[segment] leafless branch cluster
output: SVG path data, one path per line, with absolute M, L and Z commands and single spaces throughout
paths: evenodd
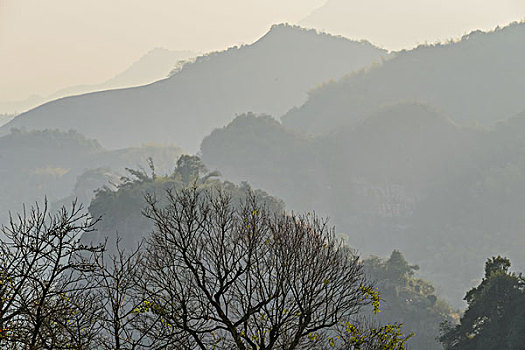
M 85 326 L 86 319 L 78 316 L 77 311 L 88 306 L 89 298 L 83 298 L 89 291 L 78 272 L 91 269 L 82 260 L 74 258 L 83 254 L 91 254 L 101 251 L 101 247 L 88 247 L 77 244 L 82 234 L 92 231 L 94 224 L 77 204 L 73 203 L 71 209 L 62 208 L 54 215 L 49 214 L 47 202 L 42 207 L 38 205 L 10 219 L 10 224 L 2 229 L 3 238 L 0 244 L 0 327 L 1 331 L 0 344 L 5 347 L 36 349 L 60 349 L 70 345 L 75 340 L 77 348 L 84 348 L 84 343 L 94 337 L 93 329 Z M 74 322 L 79 330 L 72 333 Z
M 209 349 L 297 349 L 309 343 L 308 334 L 328 331 L 343 320 L 350 319 L 368 301 L 362 291 L 367 282 L 356 257 L 337 240 L 332 229 L 322 220 L 313 215 L 300 216 L 269 212 L 251 196 L 238 207 L 226 193 L 212 193 L 189 189 L 173 193 L 168 191 L 168 205 L 161 207 L 153 196 L 147 198 L 149 206 L 145 214 L 155 222 L 156 228 L 148 242 L 143 280 L 143 289 L 153 306 L 153 312 L 161 315 L 166 326 L 178 330 L 180 337 L 192 338 L 194 345 L 190 348 Z
M 226 349 L 324 349 L 327 343 L 319 340 L 332 339 L 344 324 L 356 316 L 361 307 L 374 301 L 357 256 L 336 239 L 332 228 L 323 220 L 314 215 L 297 215 L 272 212 L 250 195 L 240 203 L 235 203 L 226 192 L 190 188 L 175 192 L 168 191 L 161 201 L 152 195 L 145 196 L 148 206 L 143 213 L 156 224 L 153 233 L 133 251 L 123 251 L 117 238 L 116 250 L 112 254 L 104 250 L 104 245 L 87 247 L 78 244 L 79 236 L 93 230 L 93 222 L 74 202 L 71 209 L 62 208 L 57 214 L 50 215 L 46 204 L 43 208 L 36 207 L 12 220 L 10 226 L 4 228 L 0 260 L 0 347 L 10 349 Z

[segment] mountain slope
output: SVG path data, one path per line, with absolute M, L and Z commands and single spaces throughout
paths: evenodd
M 309 100 L 303 106 L 290 112 L 281 119 L 286 126 L 314 133 L 321 133 L 336 129 L 341 126 L 355 123 L 382 106 L 403 101 L 419 101 L 436 106 L 447 114 L 453 120 L 462 124 L 478 122 L 488 126 L 497 120 L 513 116 L 525 108 L 525 101 L 523 93 L 525 89 L 525 23 L 516 23 L 490 33 L 474 32 L 464 37 L 461 41 L 444 45 L 422 46 L 410 51 L 403 51 L 380 66 L 351 75 L 335 83 L 329 84 L 311 93 Z
M 107 91 L 61 99 L 44 105 L 21 115 L 3 128 L 3 133 L 11 127 L 76 129 L 89 137 L 95 137 L 106 147 L 112 148 L 129 146 L 151 141 L 160 142 L 172 142 L 189 151 L 196 151 L 202 138 L 216 127 L 223 126 L 237 114 L 247 111 L 262 112 L 279 115 L 285 113 L 288 109 L 305 101 L 309 89 L 324 81 L 336 78 L 376 61 L 387 52 L 364 42 L 354 42 L 346 39 L 286 25 L 277 25 L 254 44 L 200 57 L 194 63 L 185 65 L 182 70 L 169 78 L 143 87 Z
M 35 95 L 21 101 L 14 101 L 10 102 L 0 101 L 0 113 L 19 113 L 27 111 L 49 101 L 55 100 L 63 97 L 105 90 L 137 86 L 147 84 L 167 77 L 171 70 L 175 68 L 179 62 L 190 59 L 197 56 L 197 53 L 189 51 L 174 51 L 161 48 L 155 48 L 144 55 L 125 70 L 114 77 L 100 84 L 73 86 L 61 89 L 51 95 L 43 97 Z
M 7 123 L 15 117 L 15 115 L 7 114 L 0 114 L 0 126 L 1 126 Z
M 343 217 L 351 207 L 361 212 L 385 217 L 412 214 L 416 200 L 438 183 L 442 183 L 456 174 L 455 165 L 464 163 L 463 154 L 454 150 L 467 150 L 479 132 L 459 127 L 435 110 L 423 104 L 404 103 L 385 107 L 353 127 L 342 128 L 326 136 L 316 137 L 304 137 L 267 116 L 241 115 L 224 128 L 217 129 L 204 139 L 201 146 L 202 159 L 210 166 L 218 168 L 225 176 L 236 181 L 244 180 L 278 194 L 290 207 L 300 210 L 316 210 Z M 390 199 L 384 196 L 398 196 L 391 203 L 397 207 L 388 209 L 382 204 Z M 401 193 L 390 193 L 390 184 L 398 187 Z M 355 205 L 347 205 L 355 201 Z

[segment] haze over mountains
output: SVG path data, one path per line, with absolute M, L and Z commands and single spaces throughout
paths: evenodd
M 147 53 L 125 70 L 114 77 L 102 83 L 93 85 L 81 85 L 64 88 L 48 96 L 42 96 L 34 95 L 22 101 L 0 101 L 0 114 L 21 113 L 44 103 L 67 96 L 82 94 L 98 91 L 136 86 L 147 84 L 167 77 L 171 70 L 175 69 L 179 62 L 196 57 L 198 53 L 187 51 L 174 51 L 161 48 L 155 48 Z M 0 125 L 4 124 L 0 118 Z
M 473 286 L 481 274 L 482 261 L 493 254 L 510 256 L 518 270 L 524 270 L 525 126 L 525 25 L 522 21 L 487 33 L 475 31 L 456 41 L 392 53 L 364 41 L 358 42 L 289 25 L 277 25 L 255 43 L 204 55 L 177 68 L 170 77 L 142 86 L 91 93 L 54 100 L 19 116 L 0 129 L 0 189 L 2 214 L 47 193 L 53 203 L 64 203 L 76 197 L 88 205 L 97 189 L 104 188 L 91 210 L 97 214 L 112 213 L 101 234 L 118 231 L 132 232 L 126 245 L 132 246 L 150 226 L 140 214 L 144 191 L 192 185 L 191 179 L 203 185 L 218 185 L 241 192 L 253 186 L 289 211 L 312 212 L 329 217 L 350 245 L 364 255 L 388 256 L 394 248 L 402 251 L 410 261 L 421 266 L 422 276 L 431 280 L 454 307 L 460 307 L 465 290 Z M 121 183 L 126 168 L 147 168 L 149 156 L 155 161 L 150 170 L 135 171 L 136 179 Z M 437 299 L 433 293 L 414 292 L 432 307 Z M 185 158 L 189 164 L 175 162 L 183 150 L 201 156 Z M 129 72 L 112 80 L 114 85 L 133 75 Z M 138 147 L 148 143 L 172 145 Z M 138 65 L 133 76 L 143 77 Z
M 0 348 L 60 349 L 142 348 L 307 350 L 390 349 L 447 350 L 516 350 L 525 344 L 525 243 L 525 0 L 366 0 L 164 0 L 142 1 L 0 0 L 0 297 Z
M 171 146 L 160 146 L 146 145 L 139 148 L 132 148 L 110 151 L 103 148 L 96 140 L 88 139 L 75 131 L 61 132 L 57 130 L 31 131 L 23 131 L 14 129 L 11 133 L 0 138 L 0 192 L 2 199 L 0 203 L 0 223 L 5 225 L 10 211 L 15 213 L 20 211 L 24 203 L 30 205 L 37 201 L 41 202 L 45 196 L 52 206 L 60 201 L 69 204 L 75 198 L 87 208 L 96 190 L 105 187 L 115 188 L 120 182 L 120 178 L 127 174 L 125 169 L 147 167 L 147 159 L 152 158 L 159 172 L 169 172 L 175 165 L 176 160 L 182 153 L 181 149 Z
M 281 119 L 286 126 L 310 133 L 322 133 L 339 128 L 344 125 L 351 125 L 365 117 L 379 107 L 401 101 L 416 101 L 430 104 L 437 107 L 453 120 L 462 124 L 480 123 L 487 126 L 497 121 L 511 117 L 525 110 L 525 102 L 523 92 L 525 88 L 525 47 L 523 39 L 525 35 L 525 23 L 516 23 L 500 29 L 487 33 L 477 31 L 463 37 L 459 42 L 419 47 L 413 50 L 400 52 L 382 64 L 358 73 L 351 74 L 335 83 L 330 83 L 311 93 L 308 101 L 302 106 L 289 112 Z
M 245 115 L 237 118 L 225 128 L 217 130 L 202 141 L 201 154 L 207 165 L 220 169 L 226 177 L 238 181 L 245 180 L 282 198 L 291 209 L 316 211 L 333 218 L 339 231 L 348 233 L 350 244 L 364 251 L 386 256 L 392 247 L 398 248 L 419 265 L 451 300 L 461 301 L 463 292 L 481 272 L 475 262 L 486 256 L 502 254 L 513 257 L 519 267 L 525 267 L 521 254 L 525 246 L 522 232 L 525 227 L 520 214 L 525 193 L 521 178 L 524 173 L 522 136 L 525 114 L 525 80 L 525 23 L 515 23 L 489 33 L 473 32 L 458 42 L 433 46 L 424 46 L 398 53 L 384 62 L 313 90 L 305 104 L 290 111 L 282 117 L 282 124 L 268 116 Z M 451 274 L 459 264 L 462 270 Z
M 46 104 L 21 115 L 2 128 L 3 134 L 12 127 L 32 129 L 57 128 L 64 130 L 73 129 L 100 141 L 103 146 L 110 148 L 119 148 L 148 142 L 173 143 L 191 152 L 198 150 L 201 139 L 215 128 L 225 125 L 237 114 L 249 111 L 279 115 L 304 102 L 310 89 L 325 81 L 338 78 L 347 73 L 366 66 L 386 55 L 386 51 L 365 42 L 356 42 L 287 25 L 276 25 L 258 41 L 250 45 L 202 56 L 171 77 L 143 87 L 115 90 L 65 98 Z
M 316 9 L 309 15 L 297 23 L 302 26 L 316 28 L 331 33 L 341 35 L 353 39 L 359 39 L 364 38 L 382 47 L 393 50 L 409 49 L 421 44 L 428 43 L 442 42 L 459 37 L 470 32 L 474 29 L 491 30 L 498 25 L 504 25 L 513 21 L 520 21 L 525 14 L 525 5 L 522 1 L 510 0 L 485 0 L 482 5 L 477 0 L 447 1 L 404 0 L 399 1 L 377 0 L 360 1 L 337 0 L 327 0 L 323 5 Z
M 238 117 L 227 127 L 215 131 L 203 141 L 201 148 L 202 157 L 210 167 L 220 169 L 224 176 L 235 181 L 246 181 L 282 198 L 290 209 L 301 211 L 315 211 L 322 215 L 329 215 L 339 231 L 346 234 L 350 245 L 357 247 L 364 254 L 371 253 L 384 256 L 394 247 L 401 250 L 421 267 L 425 277 L 435 282 L 450 302 L 459 307 L 465 289 L 470 287 L 480 272 L 478 262 L 485 256 L 501 254 L 512 257 L 520 268 L 525 267 L 522 257 L 525 241 L 522 233 L 525 226 L 520 213 L 523 209 L 522 199 L 525 195 L 523 155 L 524 151 L 523 141 L 525 114 L 489 129 L 458 126 L 431 107 L 422 104 L 402 103 L 383 108 L 353 127 L 342 128 L 327 136 L 306 137 L 280 124 L 268 116 L 247 115 Z

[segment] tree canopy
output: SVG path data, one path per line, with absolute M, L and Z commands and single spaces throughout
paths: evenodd
M 459 349 L 463 350 L 508 349 L 522 349 L 525 343 L 525 281 L 521 275 L 508 271 L 511 265 L 510 260 L 504 257 L 499 256 L 488 259 L 485 265 L 485 274 L 480 284 L 467 292 L 465 297 L 468 307 L 461 319 L 459 325 L 455 326 L 444 324 L 440 340 L 446 350 Z
M 402 322 L 405 330 L 415 333 L 410 342 L 411 347 L 418 349 L 438 350 L 442 348 L 437 339 L 439 335 L 440 324 L 445 321 L 454 322 L 456 317 L 449 305 L 439 298 L 433 285 L 415 276 L 415 272 L 420 268 L 416 265 L 410 265 L 406 260 L 401 252 L 394 250 L 388 259 L 373 257 L 366 258 L 363 262 L 370 279 L 376 283 L 381 292 L 383 313 L 378 314 L 378 319 L 385 323 L 394 322 Z
M 167 189 L 180 190 L 189 186 L 195 186 L 201 189 L 220 189 L 229 193 L 234 197 L 234 201 L 238 203 L 247 193 L 252 191 L 251 187 L 245 182 L 238 185 L 228 181 L 222 181 L 218 178 L 221 174 L 216 171 L 209 171 L 197 156 L 183 155 L 178 158 L 175 168 L 168 174 L 157 174 L 155 166 L 151 160 L 149 169 L 128 169 L 128 176 L 122 178 L 122 182 L 116 190 L 112 188 L 103 188 L 97 192 L 89 208 L 90 214 L 95 218 L 102 218 L 97 224 L 97 233 L 91 237 L 99 242 L 105 241 L 105 237 L 114 237 L 117 232 L 122 238 L 122 247 L 132 248 L 148 234 L 153 228 L 152 222 L 142 215 L 143 210 L 148 206 L 144 198 L 145 194 L 157 194 L 162 196 Z M 261 190 L 253 190 L 254 195 L 263 203 L 276 211 L 284 210 L 284 203 L 279 199 Z M 114 242 L 110 241 L 108 249 L 113 249 Z

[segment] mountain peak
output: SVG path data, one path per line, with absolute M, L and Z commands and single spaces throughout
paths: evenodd
M 360 45 L 364 45 L 378 49 L 380 49 L 366 40 L 357 41 L 349 39 L 339 35 L 335 35 L 314 29 L 304 27 L 287 23 L 273 24 L 269 31 L 252 45 L 256 45 L 261 43 L 272 42 L 276 40 L 281 41 L 289 41 L 306 40 L 310 41 L 313 39 L 335 41 L 350 43 L 355 43 Z
M 52 102 L 21 115 L 0 130 L 5 132 L 12 127 L 25 127 L 29 129 L 60 128 L 77 129 L 89 137 L 97 137 L 106 148 L 121 148 L 146 142 L 175 143 L 190 151 L 197 151 L 201 140 L 214 129 L 228 123 L 235 115 L 249 111 L 259 114 L 281 115 L 294 106 L 301 105 L 306 100 L 309 89 L 325 81 L 339 78 L 348 73 L 366 66 L 381 59 L 386 52 L 380 49 L 294 26 L 283 24 L 275 26 L 260 40 L 253 44 L 204 55 L 185 65 L 168 79 L 164 79 L 148 85 L 132 88 L 107 91 L 67 98 Z M 140 77 L 143 71 L 138 62 L 125 76 Z M 120 133 L 116 135 L 110 126 L 117 126 Z M 168 58 L 169 65 L 175 65 L 177 60 Z M 166 72 L 161 70 L 160 77 L 165 76 Z

